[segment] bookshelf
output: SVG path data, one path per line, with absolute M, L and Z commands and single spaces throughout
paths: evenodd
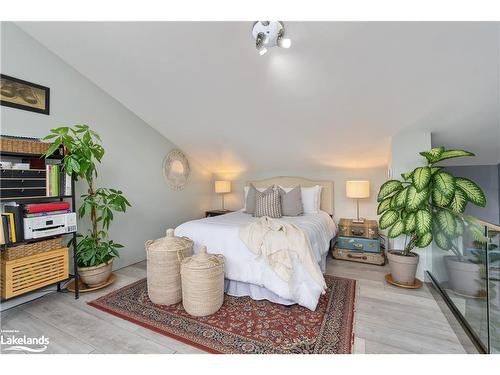
M 44 196 L 40 194 L 40 190 L 45 188 L 45 184 L 41 183 L 49 177 L 45 175 L 21 177 L 19 176 L 20 170 L 14 170 L 2 169 L 2 173 L 0 173 L 0 204 L 4 204 L 8 202 L 14 202 L 20 205 L 32 203 L 42 203 L 71 201 L 71 209 L 74 213 L 76 206 L 75 185 L 75 180 L 71 177 L 71 195 Z M 57 292 L 61 292 L 61 283 L 69 282 L 73 278 L 75 281 L 75 299 L 79 299 L 79 290 L 77 260 L 76 250 L 75 246 L 76 242 L 76 232 L 69 234 L 62 234 L 54 235 L 37 239 L 29 239 L 0 245 L 1 252 L 10 247 L 26 244 L 31 244 L 35 242 L 44 241 L 63 236 L 72 236 L 73 242 L 72 248 L 74 269 L 73 274 L 68 274 L 68 278 L 56 282 L 51 284 L 46 284 L 36 289 L 31 290 L 27 293 L 57 285 Z M 15 161 L 24 162 L 28 159 L 39 158 L 43 158 L 43 154 L 37 154 L 22 152 L 4 151 L 0 150 L 0 159 L 17 160 Z M 40 184 L 33 189 L 13 186 L 8 183 L 14 180 L 38 180 Z M 46 159 L 58 161 L 63 159 L 63 155 L 54 155 Z M 21 191 L 21 196 L 12 196 L 12 190 Z M 36 170 L 32 169 L 24 171 L 33 171 L 27 173 L 35 173 Z M 3 302 L 11 298 L 2 298 Z M 58 173 L 62 174 L 65 172 L 61 171 Z M 32 190 L 33 195 L 29 194 Z M 15 173 L 9 171 L 17 171 Z M 9 188 L 11 192 L 8 192 Z

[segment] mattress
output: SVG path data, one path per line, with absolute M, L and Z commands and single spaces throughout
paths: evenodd
M 266 299 L 276 303 L 287 304 L 297 303 L 314 311 L 321 293 L 321 289 L 304 270 L 298 261 L 294 258 L 294 275 L 290 283 L 284 281 L 267 265 L 266 260 L 253 254 L 239 238 L 239 229 L 243 226 L 255 221 L 254 217 L 241 211 L 203 219 L 190 221 L 182 224 L 175 229 L 176 236 L 186 236 L 194 240 L 194 252 L 197 253 L 202 245 L 207 246 L 209 252 L 223 254 L 225 258 L 225 285 L 226 293 L 237 296 L 247 295 L 255 299 Z M 314 257 L 323 273 L 331 239 L 335 236 L 336 228 L 334 221 L 326 212 L 321 211 L 314 214 L 310 213 L 295 217 L 284 217 L 280 219 L 294 224 L 303 230 L 309 239 Z

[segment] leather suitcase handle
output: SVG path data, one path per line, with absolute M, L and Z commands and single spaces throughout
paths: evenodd
M 358 259 L 367 260 L 367 257 L 363 255 L 361 256 L 357 256 L 350 253 L 346 255 L 348 256 L 346 257 L 351 258 Z

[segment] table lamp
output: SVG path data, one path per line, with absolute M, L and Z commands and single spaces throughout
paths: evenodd
M 217 180 L 219 181 L 215 181 L 215 193 L 220 194 L 221 194 L 222 206 L 222 211 L 224 211 L 224 194 L 232 192 L 231 191 L 231 181 Z
M 364 223 L 364 219 L 359 217 L 359 199 L 364 198 L 368 198 L 370 195 L 370 185 L 369 181 L 346 181 L 346 196 L 349 198 L 355 198 L 357 201 L 357 219 L 353 220 L 354 223 Z

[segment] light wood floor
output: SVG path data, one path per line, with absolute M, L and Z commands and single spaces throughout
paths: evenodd
M 17 330 L 22 334 L 33 337 L 44 335 L 50 339 L 47 353 L 203 353 L 202 351 L 91 307 L 86 302 L 110 291 L 128 284 L 145 276 L 146 268 L 145 261 L 117 271 L 118 281 L 111 287 L 102 291 L 81 295 L 80 299 L 75 301 L 71 293 L 53 293 L 36 300 L 2 312 L 0 325 L 3 330 Z M 407 290 L 394 287 L 385 283 L 383 277 L 389 268 L 335 260 L 329 258 L 327 265 L 327 273 L 334 275 L 358 280 L 355 331 L 354 353 L 466 353 L 464 348 L 426 285 L 421 290 Z

